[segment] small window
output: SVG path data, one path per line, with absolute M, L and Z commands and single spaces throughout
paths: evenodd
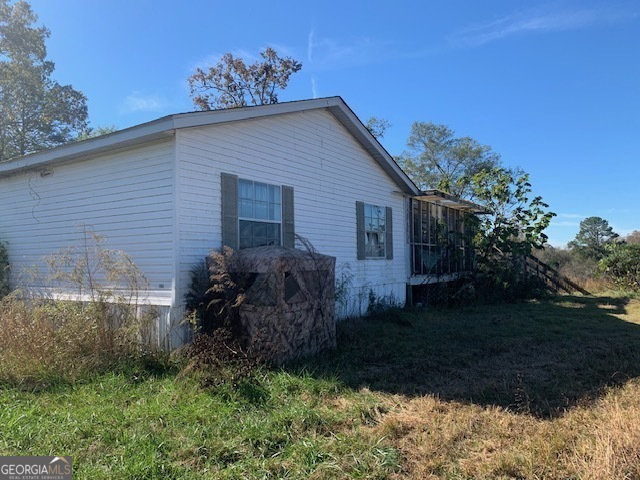
M 356 201 L 356 251 L 358 260 L 375 259 L 382 259 L 393 260 L 393 233 L 392 229 L 393 223 L 393 212 L 391 207 L 387 206 L 379 206 L 358 201 Z
M 364 208 L 365 251 L 366 258 L 386 258 L 386 211 L 385 207 L 378 206 L 365 203 Z

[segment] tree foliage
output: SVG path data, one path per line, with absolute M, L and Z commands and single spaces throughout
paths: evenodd
M 399 159 L 400 165 L 420 188 L 424 189 L 435 188 L 443 190 L 461 198 L 474 198 L 474 189 L 472 185 L 472 180 L 475 175 L 487 171 L 491 171 L 501 165 L 500 156 L 492 150 L 490 146 L 483 145 L 471 137 L 456 137 L 454 131 L 446 125 L 435 124 L 430 122 L 415 122 L 412 126 L 411 131 L 407 144 L 409 151 L 404 153 Z
M 600 217 L 592 216 L 580 222 L 580 229 L 573 241 L 569 242 L 568 247 L 576 253 L 582 256 L 599 260 L 605 256 L 607 245 L 612 244 L 619 235 L 613 231 L 607 220 Z
M 599 263 L 600 269 L 617 285 L 625 290 L 640 291 L 640 244 L 620 244 L 608 244 L 605 248 L 606 254 Z
M 223 108 L 243 107 L 249 105 L 273 104 L 278 102 L 278 91 L 286 88 L 291 75 L 297 72 L 302 68 L 302 64 L 290 57 L 280 57 L 273 48 L 268 47 L 260 53 L 261 59 L 248 66 L 243 59 L 235 57 L 230 53 L 224 54 L 218 63 L 206 71 L 198 67 L 195 73 L 188 78 L 192 98 L 197 109 L 202 110 L 208 110 Z
M 372 116 L 366 122 L 365 126 L 370 133 L 375 137 L 379 139 L 383 138 L 386 131 L 391 125 L 391 123 L 385 119 Z
M 548 211 L 548 206 L 540 196 L 531 197 L 532 188 L 528 174 L 515 175 L 511 171 L 501 168 L 494 168 L 490 170 L 483 170 L 472 177 L 473 196 L 482 204 L 488 213 L 479 217 L 477 233 L 475 240 L 479 261 L 487 263 L 498 256 L 502 257 L 512 255 L 529 255 L 533 249 L 542 248 L 549 237 L 544 233 L 555 213 Z
M 118 127 L 114 125 L 107 125 L 103 126 L 99 126 L 94 128 L 89 126 L 86 130 L 79 134 L 76 140 L 81 141 L 79 140 L 84 140 L 110 134 L 119 131 Z
M 34 26 L 37 16 L 33 13 L 29 4 L 22 0 L 12 4 L 7 0 L 0 0 L 0 161 L 23 155 L 69 142 L 87 127 L 87 112 L 86 97 L 70 85 L 61 85 L 51 78 L 54 68 L 54 63 L 46 59 L 46 49 L 45 42 L 51 33 L 47 28 Z

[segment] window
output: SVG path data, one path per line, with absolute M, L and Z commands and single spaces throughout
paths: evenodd
M 221 173 L 221 227 L 222 244 L 234 249 L 268 245 L 281 245 L 292 248 L 295 246 L 294 209 L 294 187 L 273 185 L 251 180 L 240 179 L 235 174 Z
M 386 213 L 385 208 L 368 204 L 364 204 L 365 238 L 365 256 L 368 258 L 386 258 L 385 239 L 386 233 Z
M 356 202 L 357 252 L 357 257 L 359 260 L 370 259 L 393 259 L 392 231 L 392 209 L 388 207 L 379 206 L 362 202 Z
M 281 245 L 281 224 L 282 212 L 281 187 L 242 179 L 238 180 L 238 207 L 239 229 L 239 249 L 268 245 Z

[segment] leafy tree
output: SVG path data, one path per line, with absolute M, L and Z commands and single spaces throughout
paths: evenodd
M 501 165 L 500 156 L 489 147 L 469 137 L 456 138 L 454 130 L 445 125 L 421 122 L 415 122 L 412 126 L 410 135 L 407 144 L 409 151 L 405 153 L 398 159 L 401 166 L 421 189 L 438 188 L 461 198 L 474 198 L 474 191 L 472 184 L 472 178 L 479 173 L 492 170 Z
M 379 118 L 372 116 L 366 122 L 365 126 L 373 136 L 379 139 L 383 138 L 386 131 L 391 125 L 390 122 L 385 119 Z
M 528 175 L 523 173 L 515 174 L 511 171 L 503 168 L 494 168 L 490 170 L 484 170 L 474 175 L 471 180 L 472 195 L 485 207 L 487 214 L 469 219 L 477 222 L 475 239 L 477 270 L 480 274 L 476 279 L 476 289 L 481 296 L 497 300 L 506 300 L 529 297 L 535 294 L 539 283 L 519 276 L 519 269 L 513 266 L 525 256 L 531 254 L 534 249 L 542 249 L 548 238 L 544 232 L 555 214 L 547 210 L 548 206 L 540 196 L 532 197 Z
M 598 260 L 602 259 L 605 255 L 606 251 L 606 246 L 614 242 L 619 235 L 613 231 L 607 220 L 600 217 L 591 216 L 580 222 L 580 229 L 574 240 L 568 243 L 568 247 L 573 251 L 581 256 Z
M 263 61 L 257 61 L 250 65 L 245 64 L 244 59 L 235 57 L 230 53 L 224 54 L 218 63 L 207 71 L 197 68 L 195 73 L 188 78 L 192 98 L 196 107 L 201 110 L 208 110 L 223 108 L 243 107 L 249 105 L 273 104 L 278 102 L 278 90 L 286 88 L 291 75 L 299 71 L 302 67 L 301 63 L 289 57 L 280 57 L 273 48 L 268 47 L 260 53 Z
M 37 19 L 29 4 L 22 0 L 12 4 L 7 0 L 0 0 L 0 161 L 23 155 L 69 142 L 87 127 L 87 112 L 86 97 L 70 85 L 62 85 L 51 79 L 55 63 L 46 60 L 46 50 L 45 41 L 50 35 L 49 29 L 33 26 Z
M 472 177 L 473 196 L 482 204 L 488 213 L 479 217 L 476 244 L 479 260 L 486 263 L 497 257 L 512 255 L 529 255 L 535 249 L 543 248 L 548 238 L 544 232 L 555 214 L 546 210 L 550 207 L 539 196 L 531 197 L 531 187 L 528 174 L 514 175 L 511 171 L 501 168 L 494 168 L 490 170 L 483 170 Z
M 621 288 L 636 291 L 640 291 L 640 244 L 609 244 L 605 246 L 606 254 L 599 262 L 600 269 L 615 283 Z

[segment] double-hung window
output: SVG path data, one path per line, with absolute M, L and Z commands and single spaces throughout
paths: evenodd
M 221 173 L 222 235 L 222 244 L 237 249 L 271 245 L 282 245 L 288 247 L 295 247 L 294 213 L 294 195 L 293 188 L 289 186 L 268 184 L 263 182 L 239 178 L 234 174 Z
M 239 227 L 239 248 L 246 248 L 269 245 L 281 245 L 281 228 L 282 210 L 281 187 L 249 180 L 239 179 L 238 183 Z
M 386 258 L 385 240 L 386 234 L 386 208 L 369 204 L 364 204 L 365 252 L 366 258 Z
M 356 201 L 357 253 L 358 260 L 373 259 L 393 259 L 392 230 L 392 211 L 391 207 L 380 206 Z

